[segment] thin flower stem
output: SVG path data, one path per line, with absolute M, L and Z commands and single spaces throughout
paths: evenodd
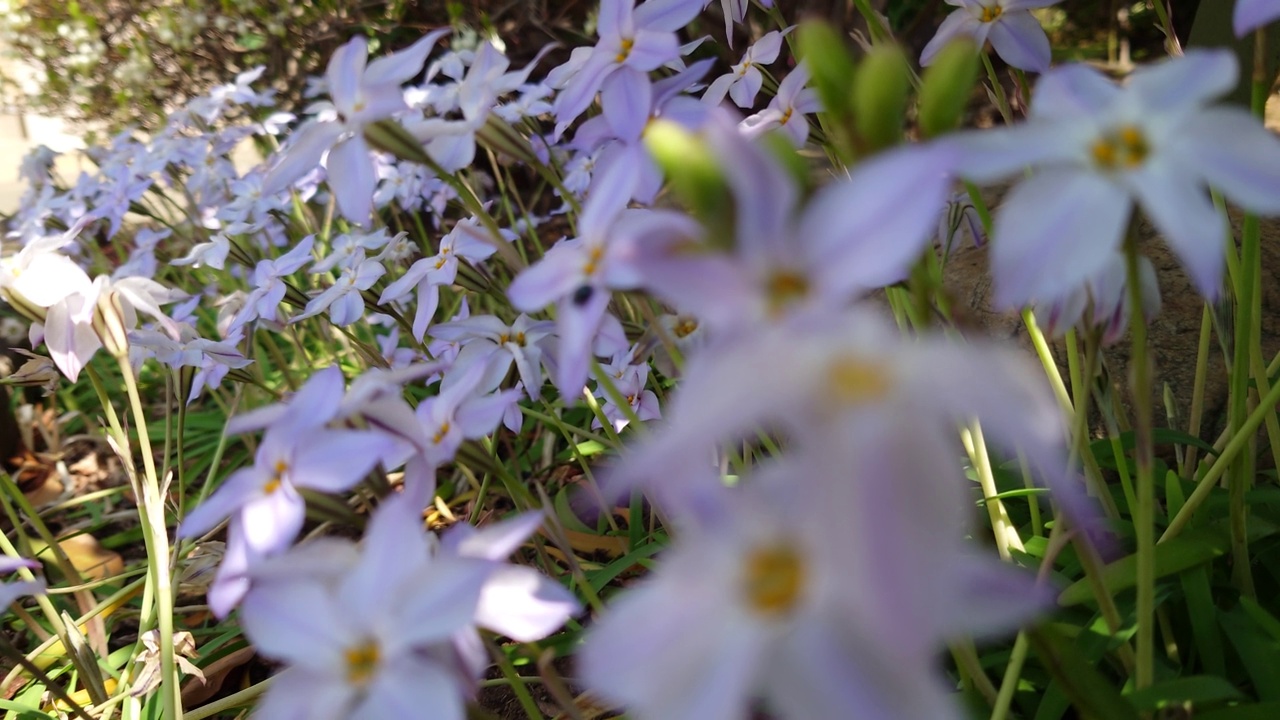
M 164 499 L 157 474 L 151 445 L 146 426 L 147 421 L 126 346 L 120 350 L 115 359 L 122 373 L 138 438 L 139 449 L 143 462 L 143 478 L 136 478 L 136 469 L 131 462 L 125 464 L 135 477 L 141 525 L 148 558 L 148 574 L 146 588 L 154 599 L 154 606 L 144 608 L 140 626 L 143 631 L 155 627 L 159 630 L 160 650 L 161 700 L 165 719 L 182 720 L 182 715 L 173 640 L 174 596 L 172 586 L 171 554 L 164 508 Z M 117 421 L 112 428 L 120 452 L 126 456 L 131 452 L 129 439 Z M 104 387 L 95 381 L 104 406 L 111 406 Z
M 1154 681 L 1155 601 L 1155 568 L 1153 427 L 1150 374 L 1145 321 L 1142 311 L 1142 293 L 1137 240 L 1131 231 L 1125 243 L 1128 290 L 1132 315 L 1131 396 L 1136 416 L 1135 421 L 1136 506 L 1133 513 L 1137 560 L 1136 661 L 1134 680 L 1136 689 L 1148 688 Z
M 951 652 L 963 679 L 968 681 L 985 699 L 988 704 L 994 707 L 997 701 L 999 692 L 985 672 L 983 668 L 975 646 L 972 640 L 957 640 L 950 644 Z
M 1193 437 L 1199 437 L 1200 433 L 1204 409 L 1204 401 L 1212 327 L 1212 310 L 1206 302 L 1203 308 L 1192 397 L 1187 429 L 1187 433 Z M 1195 444 L 1188 447 L 1180 475 L 1184 477 L 1190 477 L 1197 467 L 1197 456 L 1199 449 Z
M 1026 633 L 1020 632 L 1016 637 L 991 716 L 991 720 L 1006 720 L 1009 715 L 1014 694 L 1016 690 L 1023 666 L 1029 650 L 1029 643 Z
M 1072 395 L 1075 399 L 1073 435 L 1067 468 L 1069 472 L 1074 467 L 1077 460 L 1082 460 L 1086 471 L 1086 479 L 1108 518 L 1115 519 L 1119 517 L 1119 511 L 1103 478 L 1089 441 L 1088 422 L 1089 403 L 1091 396 L 1090 388 L 1097 372 L 1099 343 L 1097 333 L 1089 333 L 1086 338 L 1084 363 L 1082 368 L 1077 358 L 1076 335 L 1073 329 L 1067 333 L 1069 374 L 1072 386 Z M 1127 478 L 1124 484 L 1127 500 L 1132 508 L 1133 496 Z
M 1036 322 L 1033 312 L 1029 309 L 1024 309 L 1022 313 L 1023 322 L 1027 329 L 1037 356 L 1050 382 L 1052 390 L 1063 412 L 1069 415 L 1075 414 L 1073 404 L 1046 338 Z
M 519 681 L 523 678 L 518 673 L 503 649 L 490 640 L 486 639 L 485 643 L 503 675 L 511 681 L 509 687 L 530 720 L 543 720 L 544 716 L 524 683 Z
M 978 478 L 991 522 L 997 548 L 1002 559 L 1007 561 L 1012 559 L 1011 549 L 1025 553 L 1025 547 L 998 494 L 993 471 L 980 423 L 975 420 L 969 427 L 961 431 L 962 440 Z

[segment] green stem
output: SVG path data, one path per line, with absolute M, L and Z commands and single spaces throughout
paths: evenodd
M 1016 638 L 1005 673 L 1003 677 L 990 720 L 1004 720 L 1008 718 L 1012 702 L 1029 648 L 1029 642 L 1025 633 L 1019 633 Z
M 139 450 L 143 463 L 143 477 L 138 480 L 134 469 L 140 518 L 148 560 L 148 585 L 155 600 L 154 612 L 142 615 L 140 628 L 143 632 L 155 626 L 159 631 L 162 716 L 167 719 L 182 720 L 182 715 L 173 635 L 174 595 L 172 585 L 171 550 L 165 517 L 164 498 L 156 470 L 152 447 L 147 430 L 147 416 L 143 407 L 135 376 L 128 355 L 128 348 L 119 348 L 116 359 L 122 373 L 138 438 Z M 120 453 L 129 454 L 130 440 L 118 426 L 114 429 Z
M 1151 370 L 1147 353 L 1146 325 L 1143 310 L 1140 267 L 1136 236 L 1131 231 L 1125 243 L 1128 293 L 1130 301 L 1132 345 L 1131 368 L 1131 397 L 1135 413 L 1136 507 L 1133 514 L 1137 556 L 1136 663 L 1134 682 L 1137 689 L 1149 687 L 1154 681 L 1155 601 L 1155 569 L 1153 424 L 1151 394 Z

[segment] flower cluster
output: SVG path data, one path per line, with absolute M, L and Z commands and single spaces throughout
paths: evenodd
M 1108 343 L 1161 309 L 1154 271 L 1125 236 L 1136 207 L 1150 217 L 1208 299 L 1222 288 L 1225 222 L 1208 189 L 1253 212 L 1280 214 L 1280 143 L 1246 112 L 1211 104 L 1239 79 L 1228 51 L 1199 50 L 1137 70 L 1120 84 L 1081 64 L 1053 67 L 1047 38 L 1031 11 L 1054 0 L 959 0 L 923 53 L 919 117 L 953 95 L 955 37 L 986 43 L 1016 70 L 1040 73 L 1025 122 L 908 141 L 895 113 L 888 142 L 870 142 L 865 127 L 885 107 L 904 115 L 912 73 L 858 74 L 852 100 L 833 90 L 832 57 L 790 58 L 785 44 L 810 40 L 762 2 L 775 24 L 722 73 L 686 31 L 711 3 L 699 0 L 601 0 L 593 42 L 539 75 L 545 52 L 516 70 L 497 40 L 432 31 L 400 51 L 371 58 L 364 36 L 336 49 L 302 119 L 278 112 L 254 123 L 239 108 L 274 108 L 258 70 L 188 102 L 145 142 L 126 133 L 91 151 L 98 169 L 61 188 L 43 154 L 23 166 L 31 186 L 6 240 L 16 248 L 0 262 L 0 295 L 32 321 L 31 339 L 73 383 L 103 348 L 127 370 L 167 368 L 186 405 L 253 397 L 224 430 L 249 452 L 178 514 L 178 548 L 226 539 L 206 595 L 218 622 L 234 613 L 257 652 L 284 665 L 256 709 L 257 717 L 465 717 L 491 659 L 511 660 L 484 632 L 521 644 L 542 641 L 570 625 L 553 649 L 574 648 L 583 689 L 640 719 L 748 718 L 759 707 L 777 717 L 962 718 L 963 711 L 939 656 L 947 644 L 1008 633 L 1052 610 L 1055 593 L 997 538 L 1003 559 L 979 544 L 964 456 L 980 480 L 999 471 L 1048 489 L 1061 527 L 1092 553 L 1099 510 L 1073 469 L 1069 425 L 1042 374 L 1015 351 L 958 332 L 945 302 L 934 302 L 938 269 L 964 234 L 988 251 L 999 306 L 1037 309 L 1050 334 L 1085 325 Z M 627 547 L 596 583 L 571 551 L 591 529 L 574 503 L 600 505 L 602 529 L 629 495 Z M 279 144 L 267 162 L 245 169 L 230 160 L 235 146 L 254 138 Z M 1022 177 L 990 218 L 975 184 Z M 817 144 L 839 162 L 814 189 L 804 150 Z M 588 471 L 581 495 L 543 482 L 578 462 Z M 317 519 L 363 529 L 363 541 L 309 532 Z M 726 0 L 719 9 L 731 38 L 750 3 Z M 1239 3 L 1238 28 L 1269 20 L 1263 3 Z M 666 548 L 645 577 L 631 582 L 631 571 L 650 561 L 644 538 Z M 0 607 L 38 585 L 0 585 Z M 981 499 L 996 514 L 1003 500 L 991 481 Z M 143 510 L 164 519 L 164 494 Z M 578 627 L 579 596 L 594 612 Z

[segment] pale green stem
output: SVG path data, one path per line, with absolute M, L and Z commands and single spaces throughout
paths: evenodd
M 991 716 L 991 720 L 1004 720 L 1008 718 L 1012 702 L 1029 648 L 1029 642 L 1025 633 L 1020 632 L 1016 638 Z
M 980 423 L 975 420 L 969 427 L 961 431 L 961 438 L 978 478 L 992 526 L 997 548 L 1002 559 L 1007 561 L 1012 559 L 1011 549 L 1025 553 L 1025 547 L 998 494 L 993 471 Z
M 1212 311 L 1206 303 L 1203 307 L 1199 341 L 1197 351 L 1197 361 L 1187 431 L 1190 436 L 1199 438 L 1204 408 L 1205 386 L 1207 377 L 1208 359 L 1211 342 L 1212 320 Z M 1183 467 L 1180 474 L 1184 477 L 1190 477 L 1197 466 L 1198 447 L 1194 444 L 1188 447 Z
M 1145 320 L 1143 313 L 1141 278 L 1136 238 L 1131 231 L 1125 243 L 1128 290 L 1132 314 L 1131 397 L 1135 412 L 1136 507 L 1133 514 L 1137 558 L 1136 661 L 1134 680 L 1136 689 L 1148 688 L 1154 680 L 1155 603 L 1155 570 L 1153 426 L 1150 371 Z
M 135 376 L 125 347 L 116 359 L 122 373 L 138 438 L 139 450 L 143 463 L 143 476 L 138 479 L 140 520 L 147 549 L 150 585 L 155 599 L 154 616 L 141 618 L 142 631 L 155 627 L 159 630 L 162 715 L 166 720 L 183 720 L 173 638 L 174 595 L 172 585 L 171 551 L 165 517 L 164 500 L 156 470 L 152 448 L 147 430 L 147 416 L 143 407 Z M 116 439 L 122 453 L 130 453 L 130 444 L 127 436 L 121 431 Z

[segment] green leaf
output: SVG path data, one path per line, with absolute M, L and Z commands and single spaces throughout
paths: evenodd
M 1027 633 L 1036 654 L 1082 717 L 1094 718 L 1098 720 L 1137 720 L 1138 715 L 1131 704 L 1117 691 L 1112 681 L 1102 676 L 1077 645 L 1053 625 L 1045 625 Z M 1036 715 L 1037 720 L 1044 720 L 1041 712 Z
M 1219 621 L 1229 641 L 1241 660 L 1260 698 L 1266 701 L 1280 701 L 1280 642 L 1273 638 L 1254 621 L 1242 606 L 1237 606 L 1230 611 L 1219 614 Z
M 1221 556 L 1229 550 L 1230 540 L 1224 533 L 1207 530 L 1189 531 L 1170 541 L 1157 544 L 1155 550 L 1156 577 L 1160 578 L 1192 568 Z M 1102 571 L 1102 581 L 1111 594 L 1134 587 L 1137 576 L 1137 558 L 1135 553 L 1108 564 Z M 1058 599 L 1059 604 L 1064 607 L 1083 603 L 1093 597 L 1087 579 L 1082 579 L 1063 590 Z
M 1213 601 L 1209 567 L 1201 566 L 1189 570 L 1181 574 L 1180 579 L 1195 647 L 1201 664 L 1205 670 L 1212 674 L 1221 676 L 1226 674 L 1225 655 L 1217 618 L 1218 610 Z
M 1186 677 L 1160 683 L 1128 695 L 1129 702 L 1138 710 L 1158 710 L 1170 705 L 1188 703 L 1198 706 L 1245 699 L 1244 695 L 1228 681 L 1220 677 L 1204 675 Z
M 1246 705 L 1212 711 L 1202 714 L 1196 713 L 1195 720 L 1274 720 L 1280 717 L 1280 703 L 1273 702 L 1258 704 Z

